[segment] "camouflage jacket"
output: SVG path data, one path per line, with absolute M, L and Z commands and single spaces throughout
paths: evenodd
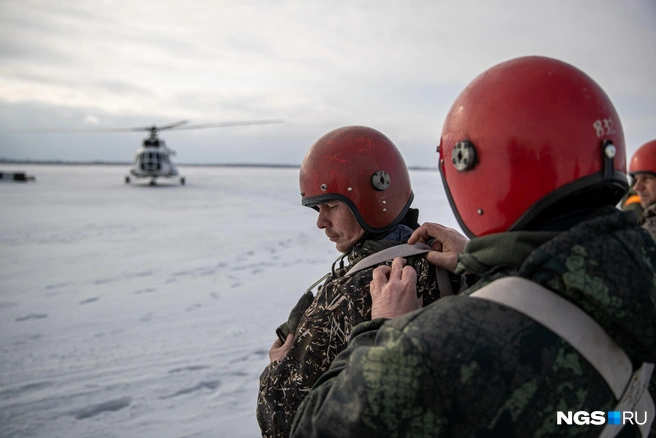
M 646 208 L 643 213 L 642 219 L 641 221 L 642 227 L 646 229 L 650 234 L 652 238 L 656 241 L 656 202 Z
M 357 245 L 347 254 L 349 266 L 337 268 L 313 298 L 311 294 L 303 296 L 291 314 L 288 323 L 281 325 L 279 337 L 284 337 L 286 331 L 291 330 L 295 331 L 295 340 L 287 356 L 281 361 L 274 361 L 265 368 L 260 377 L 260 387 L 257 404 L 257 419 L 264 437 L 288 437 L 296 409 L 317 379 L 327 370 L 334 359 L 346 346 L 353 328 L 360 323 L 371 319 L 371 300 L 369 289 L 374 267 L 367 268 L 349 277 L 344 277 L 352 265 L 373 253 L 406 241 L 412 230 L 404 226 L 399 226 L 393 235 L 377 241 L 369 240 Z M 423 295 L 425 304 L 433 302 L 439 295 L 435 282 L 434 271 L 423 257 L 408 257 L 408 263 L 416 268 L 418 275 L 419 292 Z M 454 282 L 451 286 L 458 290 Z
M 601 214 L 562 232 L 509 232 L 470 240 L 460 259 L 458 271 L 465 270 L 481 276 L 480 282 L 456 296 L 443 298 L 427 307 L 392 320 L 365 322 L 354 329 L 348 348 L 336 358 L 331 367 L 317 382 L 300 407 L 292 428 L 292 437 L 509 437 L 598 436 L 603 426 L 556 425 L 557 411 L 612 411 L 616 403 L 613 394 L 602 378 L 576 350 L 552 332 L 524 315 L 497 303 L 469 297 L 470 293 L 497 278 L 514 274 L 537 282 L 569 300 L 593 317 L 624 350 L 635 364 L 656 361 L 656 243 L 637 225 L 635 215 L 608 207 Z M 625 427 L 622 433 L 632 437 L 636 430 Z

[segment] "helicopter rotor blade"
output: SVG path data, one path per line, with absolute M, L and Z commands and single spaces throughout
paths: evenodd
M 177 130 L 201 129 L 208 128 L 224 127 L 241 126 L 247 126 L 254 125 L 269 124 L 284 123 L 284 120 L 280 119 L 269 119 L 267 120 L 238 121 L 228 122 L 197 124 L 189 125 L 171 128 Z
M 43 129 L 15 130 L 9 132 L 16 133 L 85 133 L 112 132 L 130 132 L 145 131 L 149 131 L 152 129 L 149 127 L 147 128 L 109 128 L 87 129 Z
M 186 120 L 182 120 L 171 124 L 159 127 L 154 125 L 146 127 L 120 128 L 100 128 L 78 129 L 43 129 L 17 130 L 11 132 L 18 133 L 73 133 L 96 132 L 128 132 L 151 131 L 154 129 L 156 131 L 171 129 L 190 122 Z
M 152 127 L 159 131 L 160 130 L 164 130 L 177 128 L 179 126 L 184 124 L 188 124 L 190 122 L 187 120 L 184 120 L 177 122 L 167 125 L 159 127 L 156 126 Z M 147 128 L 150 129 L 152 128 Z
M 14 130 L 9 132 L 16 133 L 26 133 L 30 134 L 43 133 L 91 133 L 114 132 L 134 132 L 145 131 L 178 130 L 184 130 L 210 128 L 255 125 L 281 123 L 285 122 L 281 119 L 270 119 L 266 120 L 237 121 L 227 122 L 188 125 L 189 121 L 184 120 L 159 127 L 155 125 L 144 127 L 122 128 L 100 128 L 78 129 L 50 129 L 46 128 L 42 129 L 38 128 L 26 130 Z

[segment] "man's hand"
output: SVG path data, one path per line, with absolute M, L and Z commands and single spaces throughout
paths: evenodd
M 455 271 L 459 254 L 463 253 L 468 239 L 457 231 L 442 225 L 426 222 L 416 229 L 408 240 L 408 244 L 412 244 L 418 241 L 425 242 L 431 239 L 435 239 L 431 246 L 434 250 L 427 253 L 426 258 L 429 263 L 453 272 Z
M 279 340 L 281 339 L 276 339 L 269 350 L 269 354 L 270 362 L 281 361 L 286 356 L 290 349 L 293 343 L 295 336 L 293 333 L 288 334 L 284 344 Z
M 391 267 L 385 266 L 380 266 L 373 271 L 373 279 L 370 285 L 370 292 L 372 299 L 372 319 L 379 318 L 393 318 L 421 308 L 423 304 L 423 299 L 417 297 L 416 284 L 417 278 L 415 269 L 410 266 L 405 266 L 406 260 L 402 258 L 398 257 L 393 260 Z

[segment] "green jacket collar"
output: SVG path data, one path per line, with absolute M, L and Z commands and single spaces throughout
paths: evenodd
M 493 269 L 511 268 L 513 270 L 518 270 L 528 256 L 536 249 L 559 234 L 559 232 L 513 231 L 475 238 L 469 241 L 465 248 L 464 253 L 460 255 L 456 270 L 456 274 L 470 273 L 482 276 Z
M 469 241 L 465 248 L 464 253 L 459 256 L 459 260 L 456 270 L 456 274 L 471 273 L 480 276 L 502 270 L 509 270 L 515 272 L 519 269 L 530 254 L 540 246 L 559 235 L 563 231 L 512 231 L 475 238 Z M 619 210 L 612 206 L 603 206 L 579 222 L 580 224 L 593 219 L 613 213 L 618 214 Z

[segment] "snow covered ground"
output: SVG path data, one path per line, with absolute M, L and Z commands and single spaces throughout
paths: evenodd
M 266 364 L 275 329 L 308 286 L 323 275 L 339 253 L 315 225 L 316 212 L 300 205 L 298 169 L 258 168 L 181 167 L 187 186 L 163 182 L 157 186 L 123 184 L 126 168 L 119 166 L 66 166 L 2 165 L 1 171 L 23 170 L 37 178 L 35 183 L 0 182 L 1 213 L 0 218 L 0 436 L 8 437 L 256 437 L 260 434 L 254 415 L 259 373 Z M 437 171 L 411 171 L 420 221 L 438 221 L 458 229 L 445 197 Z

